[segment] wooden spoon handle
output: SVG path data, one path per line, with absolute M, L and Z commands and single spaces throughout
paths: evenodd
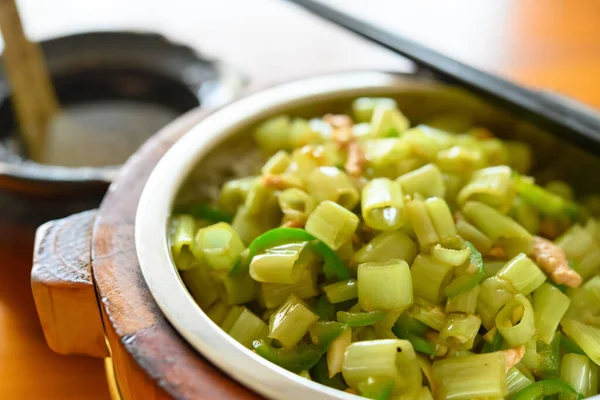
M 61 220 L 51 221 L 38 228 L 36 235 L 33 267 L 31 273 L 32 290 L 39 317 L 47 343 L 51 349 L 60 354 L 82 354 L 97 357 L 108 357 L 109 353 L 106 346 L 104 332 L 91 271 L 91 232 L 96 214 L 96 210 L 92 210 L 70 216 Z
M 30 42 L 25 36 L 16 5 L 14 0 L 0 0 L 0 28 L 4 41 L 5 47 L 2 59 L 9 81 L 12 85 L 13 97 L 13 103 L 21 131 L 27 145 L 30 157 L 36 161 L 42 161 L 43 151 L 45 143 L 45 133 L 52 118 L 59 111 L 59 104 L 46 67 L 41 49 L 37 43 Z

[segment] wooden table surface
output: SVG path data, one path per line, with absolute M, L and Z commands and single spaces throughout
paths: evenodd
M 356 38 L 289 5 L 273 1 L 250 2 L 229 0 L 217 3 L 180 0 L 165 2 L 143 0 L 85 0 L 23 0 L 19 3 L 26 21 L 26 28 L 30 36 L 37 39 L 90 29 L 118 29 L 157 30 L 226 60 L 248 75 L 256 77 L 255 86 L 324 71 L 359 68 L 408 69 L 410 64 L 398 57 Z M 550 0 L 542 2 L 531 0 L 491 0 L 487 2 L 454 1 L 451 9 L 447 2 L 417 0 L 400 2 L 373 0 L 364 12 L 365 16 L 411 36 L 454 57 L 528 85 L 560 91 L 600 110 L 600 2 L 593 0 Z M 55 355 L 46 347 L 31 296 L 29 281 L 34 228 L 12 224 L 0 211 L 0 399 L 108 399 L 102 361 L 82 357 L 67 357 Z M 354 11 L 358 10 L 359 0 L 348 0 L 343 5 Z M 304 68 L 302 62 L 312 58 L 311 68 Z M 340 5 L 340 0 L 327 0 Z

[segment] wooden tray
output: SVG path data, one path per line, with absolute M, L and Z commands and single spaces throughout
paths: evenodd
M 38 230 L 32 273 L 32 289 L 47 342 L 54 351 L 64 354 L 84 354 L 100 357 L 112 356 L 121 395 L 125 399 L 200 399 L 233 398 L 249 399 L 260 397 L 232 380 L 208 362 L 184 341 L 165 319 L 148 290 L 139 268 L 134 242 L 134 222 L 137 205 L 144 184 L 154 165 L 173 143 L 206 115 L 204 111 L 196 110 L 187 114 L 160 132 L 147 142 L 125 166 L 112 186 L 98 210 L 88 211 L 45 224 Z

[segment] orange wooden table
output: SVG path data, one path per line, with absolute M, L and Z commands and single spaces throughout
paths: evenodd
M 454 1 L 451 7 L 440 2 L 417 0 L 391 6 L 392 1 L 374 0 L 369 5 L 368 17 L 388 26 L 395 26 L 398 30 L 454 57 L 528 85 L 555 90 L 600 109 L 600 4 L 597 0 L 500 1 L 488 2 Z M 347 38 L 345 33 L 294 8 L 267 1 L 251 6 L 256 11 L 262 6 L 260 15 L 252 15 L 245 2 L 229 0 L 231 7 L 198 5 L 208 11 L 196 14 L 198 44 L 212 53 L 241 67 L 253 70 L 253 75 L 264 70 L 264 83 L 270 80 L 281 80 L 328 70 L 373 67 L 388 69 L 407 67 L 404 61 L 359 39 Z M 84 357 L 67 357 L 56 355 L 46 347 L 34 308 L 29 281 L 34 229 L 3 222 L 0 209 L 0 399 L 109 399 L 102 362 Z M 64 0 L 53 2 L 51 10 L 44 10 L 51 4 L 40 0 L 22 0 L 27 29 L 38 36 L 65 33 L 54 27 L 64 26 L 59 19 L 82 15 L 81 21 L 96 29 L 105 26 L 94 22 L 106 8 L 87 2 Z M 105 0 L 101 4 L 114 3 L 111 13 L 118 14 L 119 28 L 128 25 L 122 19 L 129 14 L 135 15 L 137 27 L 140 18 L 149 18 L 159 11 L 151 7 L 140 10 L 136 1 L 126 2 Z M 326 51 L 314 43 L 322 32 L 339 47 Z M 272 54 L 254 55 L 255 48 L 269 49 L 268 43 L 279 50 Z M 303 68 L 302 57 L 317 57 L 319 61 L 312 60 L 309 68 Z M 359 1 L 345 1 L 344 6 L 356 11 Z M 173 5 L 186 5 L 184 0 L 172 0 Z M 262 44 L 250 48 L 245 41 Z M 385 12 L 386 7 L 392 7 L 394 12 Z M 166 10 L 161 20 L 169 18 Z M 270 62 L 269 57 L 277 57 L 276 62 Z M 78 24 L 72 30 L 84 28 Z M 57 18 L 49 18 L 50 11 Z

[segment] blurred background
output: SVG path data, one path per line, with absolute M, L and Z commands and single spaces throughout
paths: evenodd
M 227 73 L 234 83 L 215 103 L 229 100 L 241 93 L 302 76 L 333 71 L 371 68 L 406 71 L 414 70 L 412 63 L 326 22 L 289 3 L 275 0 L 51 0 L 17 0 L 28 39 L 39 41 L 71 34 L 93 31 L 129 31 L 158 33 L 226 66 Z M 388 29 L 411 38 L 466 63 L 537 89 L 557 92 L 600 110 L 600 2 L 595 0 L 490 0 L 486 1 L 382 0 L 322 0 Z M 82 357 L 65 357 L 54 354 L 46 346 L 31 297 L 29 282 L 34 227 L 23 223 L 0 222 L 0 393 L 1 399 L 109 399 L 102 361 Z M 194 80 L 193 71 L 180 70 L 182 81 Z
M 459 60 L 532 86 L 558 91 L 600 108 L 600 26 L 600 3 L 593 0 L 496 0 L 480 1 L 398 0 L 322 0 L 396 32 L 405 35 Z M 227 61 L 252 73 L 277 64 L 286 65 L 285 69 L 271 68 L 268 76 L 275 81 L 311 73 L 303 69 L 301 60 L 321 56 L 325 69 L 356 68 L 365 67 L 397 68 L 403 64 L 397 57 L 384 50 L 370 51 L 368 59 L 360 59 L 367 46 L 362 40 L 340 40 L 349 35 L 338 28 L 323 29 L 328 24 L 295 7 L 276 0 L 223 0 L 218 2 L 182 0 L 161 1 L 157 0 L 57 0 L 50 2 L 43 0 L 17 0 L 29 37 L 38 40 L 71 33 L 93 30 L 130 30 L 159 32 L 175 40 L 190 44 L 208 54 L 216 56 L 227 54 Z M 271 50 L 280 54 L 275 58 L 256 53 L 252 64 L 245 63 L 258 40 L 269 40 Z M 339 40 L 339 44 L 324 51 L 322 47 L 314 45 L 325 32 L 332 43 Z M 333 57 L 345 53 L 346 58 Z

